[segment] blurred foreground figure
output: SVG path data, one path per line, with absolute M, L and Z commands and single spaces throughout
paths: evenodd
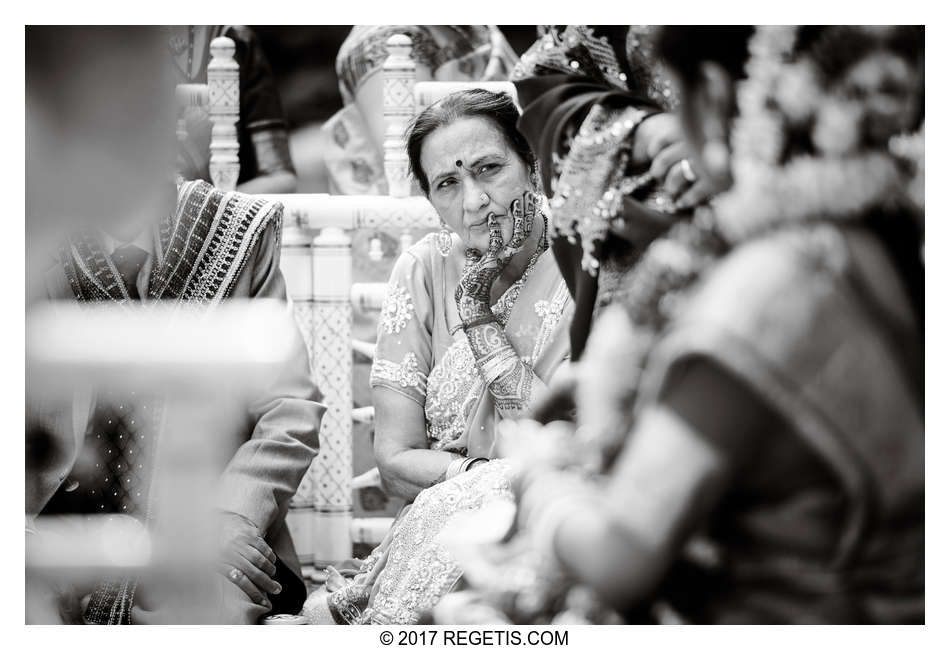
M 464 533 L 486 528 L 485 522 L 460 522 L 455 547 L 471 589 L 446 598 L 435 610 L 436 622 L 609 620 L 611 610 L 627 621 L 657 620 L 708 623 L 922 623 L 924 614 L 923 246 L 923 28 L 910 27 L 758 27 L 745 47 L 735 28 L 666 28 L 658 41 L 659 51 L 681 82 L 682 117 L 700 176 L 724 192 L 649 245 L 593 328 L 577 372 L 576 422 L 525 423 L 501 439 L 502 448 L 525 468 L 514 489 L 518 498 L 517 530 L 505 543 L 465 548 Z
M 29 28 L 27 42 L 29 115 L 28 180 L 27 217 L 41 222 L 30 245 L 53 254 L 37 285 L 40 299 L 106 306 L 132 314 L 151 308 L 157 300 L 184 310 L 212 309 L 233 298 L 270 299 L 286 302 L 285 285 L 278 266 L 282 205 L 237 193 L 222 193 L 200 180 L 173 186 L 174 96 L 160 31 L 144 28 Z M 296 556 L 284 519 L 289 502 L 318 449 L 318 431 L 324 408 L 310 372 L 303 342 L 295 328 L 291 332 L 294 353 L 271 385 L 248 400 L 234 398 L 233 413 L 221 412 L 219 419 L 235 423 L 222 457 L 216 501 L 220 514 L 221 619 L 207 622 L 251 623 L 271 611 L 297 613 L 306 595 Z M 67 443 L 53 462 L 30 468 L 41 475 L 27 484 L 27 514 L 128 514 L 148 524 L 151 516 L 152 465 L 141 457 L 154 459 L 163 427 L 161 399 L 119 393 L 75 398 L 66 416 L 41 418 L 53 439 Z M 175 623 L 163 611 L 176 594 L 158 595 L 133 579 L 98 584 L 83 607 L 82 619 L 90 623 Z M 75 191 L 70 197 L 79 208 L 71 221 L 53 219 L 68 209 L 32 187 L 57 195 L 59 180 Z M 126 128 L 118 138 L 112 119 L 121 115 Z M 109 75 L 86 78 L 89 68 L 102 74 L 104 64 Z M 64 47 L 69 57 L 56 56 Z M 73 83 L 77 76 L 89 85 Z

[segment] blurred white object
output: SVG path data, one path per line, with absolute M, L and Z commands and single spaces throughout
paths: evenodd
M 352 411 L 352 418 L 354 422 L 369 423 L 373 423 L 375 418 L 375 409 L 371 406 L 355 408 Z M 357 487 L 354 483 L 353 488 Z
M 292 316 L 285 303 L 257 300 L 252 303 L 245 301 L 228 301 L 212 310 L 183 309 L 159 303 L 148 304 L 144 309 L 125 309 L 108 306 L 81 307 L 72 303 L 37 306 L 28 312 L 26 327 L 27 385 L 49 391 L 57 387 L 69 389 L 93 384 L 107 387 L 117 383 L 121 389 L 160 390 L 188 394 L 194 391 L 217 387 L 226 393 L 231 388 L 249 392 L 268 385 L 291 355 L 294 323 Z
M 87 569 L 99 576 L 123 569 L 146 567 L 151 558 L 151 544 L 148 533 L 142 523 L 129 516 L 116 515 L 95 517 L 71 516 L 37 518 L 36 527 L 42 533 L 31 536 L 26 547 L 26 564 L 34 570 Z

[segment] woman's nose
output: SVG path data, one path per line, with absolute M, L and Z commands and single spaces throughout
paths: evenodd
M 479 212 L 485 205 L 485 192 L 478 184 L 471 180 L 465 179 L 462 184 L 463 197 L 462 198 L 462 204 L 464 212 L 469 214 Z

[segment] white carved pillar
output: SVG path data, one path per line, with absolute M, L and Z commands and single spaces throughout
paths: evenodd
M 314 564 L 320 567 L 352 557 L 350 529 L 353 512 L 351 482 L 353 470 L 352 451 L 352 309 L 350 300 L 352 259 L 351 239 L 342 228 L 326 227 L 313 240 L 313 297 L 312 322 L 313 342 L 311 353 L 312 365 L 327 408 L 322 424 L 320 453 L 311 468 L 311 488 L 313 492 Z
M 387 39 L 387 48 L 389 55 L 383 66 L 383 110 L 386 127 L 384 142 L 384 164 L 390 196 L 398 198 L 410 196 L 409 163 L 405 148 L 404 134 L 414 114 L 414 102 L 413 89 L 416 79 L 416 68 L 411 56 L 412 41 L 407 35 L 397 34 Z
M 232 39 L 223 36 L 213 39 L 210 45 L 211 59 L 207 69 L 209 111 L 212 127 L 210 170 L 212 184 L 220 190 L 230 191 L 235 189 L 240 171 L 238 154 L 239 144 L 236 125 L 239 118 L 240 98 L 239 66 L 234 59 L 235 45 Z
M 295 316 L 308 349 L 310 363 L 327 409 L 322 422 L 320 437 L 320 452 L 292 499 L 287 521 L 302 565 L 321 567 L 352 557 L 351 527 L 352 517 L 352 374 L 351 239 L 341 227 L 324 227 L 317 237 L 288 218 L 283 235 L 281 267 L 294 308 Z
M 284 222 L 280 267 L 286 283 L 288 296 L 293 302 L 295 319 L 306 344 L 311 367 L 314 368 L 315 346 L 314 317 L 315 308 L 313 278 L 313 236 L 305 229 L 295 226 L 289 213 Z M 312 465 L 301 482 L 295 495 L 292 499 L 286 520 L 301 564 L 305 569 L 314 562 L 315 519 L 313 481 L 312 477 L 314 470 Z

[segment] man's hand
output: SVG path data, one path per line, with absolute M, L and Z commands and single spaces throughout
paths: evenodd
M 270 603 L 266 594 L 279 594 L 282 586 L 271 578 L 276 572 L 276 556 L 254 524 L 243 516 L 233 513 L 223 513 L 220 526 L 220 558 L 219 571 L 228 579 L 242 589 L 253 602 L 270 608 Z

